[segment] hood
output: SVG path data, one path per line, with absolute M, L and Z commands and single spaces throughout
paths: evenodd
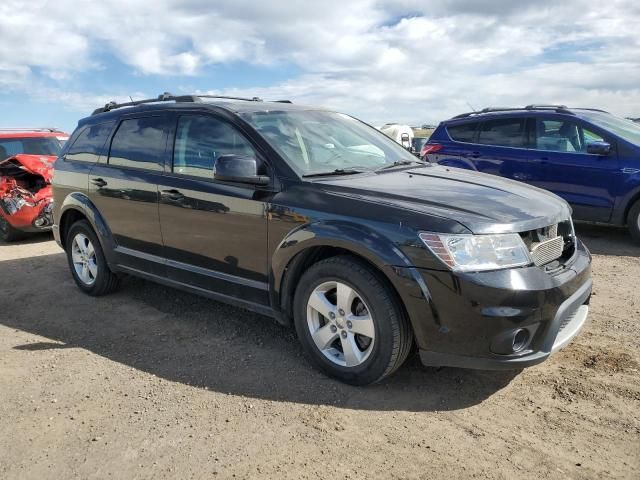
M 323 179 L 318 182 L 329 187 L 330 193 L 355 198 L 377 204 L 384 204 L 432 216 L 448 218 L 461 224 L 474 234 L 493 233 L 522 232 L 544 227 L 568 219 L 572 212 L 566 202 L 552 193 L 518 182 L 482 173 L 447 167 L 429 165 L 418 169 L 387 172 L 375 175 L 342 176 Z
M 57 156 L 18 154 L 0 161 L 0 175 L 3 175 L 2 171 L 10 169 L 11 170 L 19 169 L 29 173 L 42 176 L 48 184 L 50 183 L 53 175 L 53 165 Z

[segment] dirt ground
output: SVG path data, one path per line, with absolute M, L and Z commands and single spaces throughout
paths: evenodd
M 574 479 L 640 478 L 640 250 L 623 231 L 583 226 L 578 231 L 594 254 L 593 272 L 595 289 L 589 323 L 571 345 L 543 364 L 520 372 L 490 372 L 424 368 L 415 357 L 383 384 L 365 388 L 347 387 L 309 368 L 292 331 L 258 315 L 132 278 L 114 295 L 96 299 L 82 295 L 73 283 L 62 252 L 47 235 L 14 245 L 0 244 L 0 479 L 185 478 L 516 478 Z

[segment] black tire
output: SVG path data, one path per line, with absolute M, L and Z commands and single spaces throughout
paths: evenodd
M 640 243 L 640 200 L 638 200 L 632 207 L 629 212 L 628 216 L 627 221 L 628 228 L 632 237 L 635 241 Z
M 294 321 L 298 337 L 310 362 L 321 371 L 330 376 L 352 385 L 366 385 L 378 382 L 391 374 L 404 363 L 411 349 L 413 342 L 413 333 L 402 307 L 394 292 L 379 273 L 364 262 L 352 256 L 345 255 L 328 258 L 313 265 L 302 275 L 295 293 L 294 304 Z M 349 367 L 338 365 L 327 358 L 314 343 L 307 319 L 307 304 L 311 295 L 318 286 L 331 281 L 338 281 L 355 290 L 369 308 L 375 329 L 375 338 L 369 354 L 365 361 L 357 366 Z
M 17 241 L 25 238 L 26 234 L 20 230 L 13 227 L 4 217 L 0 216 L 0 239 L 7 243 Z
M 69 267 L 74 280 L 80 289 L 85 293 L 92 296 L 101 296 L 112 292 L 118 288 L 120 282 L 118 276 L 111 271 L 106 262 L 101 245 L 97 237 L 90 224 L 85 220 L 79 220 L 72 225 L 67 232 L 66 241 L 66 251 Z M 82 234 L 89 239 L 95 253 L 95 264 L 97 267 L 97 273 L 94 278 L 92 283 L 89 284 L 82 280 L 77 272 L 73 262 L 73 256 L 72 252 L 74 239 L 78 234 Z

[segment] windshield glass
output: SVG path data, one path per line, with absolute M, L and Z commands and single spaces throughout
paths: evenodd
M 63 142 L 55 137 L 19 137 L 17 138 L 0 138 L 0 159 L 19 154 L 45 155 L 58 156 Z
M 249 122 L 284 158 L 299 175 L 310 175 L 338 170 L 349 170 L 353 169 L 374 170 L 399 162 L 417 160 L 409 152 L 380 132 L 347 115 L 332 112 L 308 110 L 310 111 L 290 111 L 256 112 L 243 114 L 243 118 Z
M 586 112 L 581 112 L 586 118 L 594 124 L 606 130 L 611 132 L 624 139 L 636 145 L 640 145 L 640 125 L 629 120 L 614 116 L 610 114 L 598 112 Z

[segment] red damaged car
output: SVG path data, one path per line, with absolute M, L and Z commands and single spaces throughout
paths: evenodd
M 53 128 L 19 129 L 0 129 L 0 240 L 12 241 L 22 238 L 25 233 L 50 230 L 52 223 L 51 212 L 52 204 L 51 179 L 53 172 L 53 164 L 63 144 L 68 138 L 68 134 Z

